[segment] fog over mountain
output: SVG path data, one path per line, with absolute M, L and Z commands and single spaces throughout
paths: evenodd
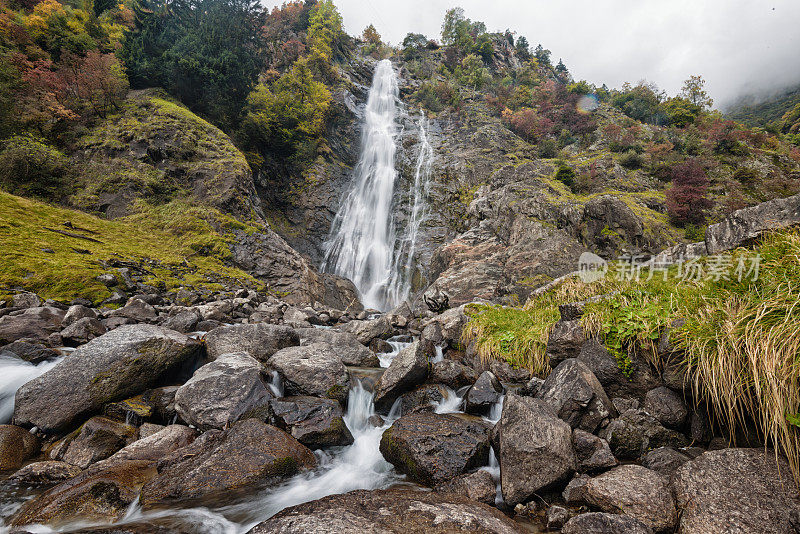
M 587 0 L 556 2 L 541 0 L 498 0 L 491 2 L 475 0 L 409 0 L 402 2 L 387 0 L 336 0 L 349 34 L 359 34 L 371 22 L 385 39 L 397 45 L 409 31 L 437 38 L 445 10 L 455 6 L 464 7 L 467 17 L 485 22 L 489 30 L 511 30 L 527 37 L 532 46 L 541 43 L 552 51 L 554 59 L 562 58 L 575 78 L 616 87 L 627 81 L 635 82 L 644 78 L 657 84 L 671 94 L 676 93 L 689 74 L 702 74 L 708 82 L 708 89 L 720 108 L 743 94 L 767 94 L 800 82 L 800 33 L 796 30 L 800 17 L 800 3 L 795 0 L 754 1 L 748 0 L 676 0 L 672 2 L 609 0 L 601 4 Z M 272 7 L 283 2 L 267 1 L 265 5 Z

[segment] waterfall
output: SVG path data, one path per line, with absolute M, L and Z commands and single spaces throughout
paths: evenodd
M 402 108 L 400 101 L 396 76 L 389 59 L 377 63 L 366 107 L 361 142 L 361 155 L 354 172 L 353 184 L 334 219 L 329 236 L 324 245 L 323 271 L 336 273 L 352 280 L 361 295 L 364 305 L 368 308 L 387 310 L 405 300 L 410 293 L 419 231 L 426 215 L 425 201 L 434 151 L 428 141 L 424 114 L 419 123 L 419 141 L 414 180 L 408 192 L 408 221 L 401 237 L 397 236 L 393 214 L 395 184 L 398 174 L 395 165 L 398 132 L 396 120 Z

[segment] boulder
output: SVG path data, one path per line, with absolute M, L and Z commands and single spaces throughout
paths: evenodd
M 41 300 L 35 293 L 23 291 L 15 294 L 12 299 L 11 306 L 17 308 L 33 308 L 41 306 L 42 302 Z
M 591 478 L 589 475 L 583 474 L 576 474 L 570 481 L 562 492 L 562 497 L 565 503 L 573 505 L 581 504 L 585 504 L 585 488 Z
M 670 477 L 675 470 L 686 462 L 690 460 L 689 456 L 669 447 L 660 447 L 649 451 L 642 457 L 641 462 L 642 466 L 652 470 L 666 477 Z
M 468 413 L 482 415 L 488 413 L 492 406 L 498 402 L 503 395 L 504 389 L 502 385 L 495 375 L 489 371 L 484 371 L 479 377 L 472 387 L 468 390 L 464 398 L 465 402 L 465 411 Z
M 600 383 L 590 369 L 580 360 L 573 358 L 569 358 L 560 363 L 550 374 L 537 392 L 537 398 L 542 399 L 550 405 L 559 417 L 568 423 L 574 428 L 579 428 L 588 432 L 593 432 L 606 420 L 616 415 L 616 411 Z
M 194 308 L 181 308 L 176 311 L 171 311 L 170 314 L 162 324 L 164 327 L 183 333 L 187 333 L 194 332 L 202 318 L 202 316 L 198 310 Z
M 684 464 L 675 471 L 672 480 L 673 490 L 680 515 L 678 532 L 682 534 L 708 534 L 722 532 L 735 532 L 745 534 L 772 534 L 797 532 L 800 527 L 798 520 L 800 508 L 797 489 L 793 480 L 788 462 L 773 451 L 756 448 L 752 449 L 726 449 L 707 452 Z
M 340 359 L 328 344 L 312 344 L 310 345 L 285 348 L 275 353 L 267 362 L 268 367 L 279 372 L 283 379 L 285 395 L 303 395 L 323 397 L 337 400 L 344 405 L 348 396 L 350 379 L 348 371 Z
M 247 419 L 236 423 L 228 431 L 209 430 L 191 444 L 175 451 L 158 462 L 158 475 L 143 487 L 141 493 L 141 503 L 145 509 L 168 505 L 172 503 L 197 501 L 202 498 L 223 497 L 229 500 L 239 492 L 248 492 L 260 487 L 283 480 L 304 469 L 316 467 L 316 458 L 312 452 L 282 430 L 255 419 Z
M 437 404 L 442 401 L 445 396 L 446 391 L 443 386 L 436 384 L 424 384 L 405 394 L 401 398 L 401 414 L 408 415 L 414 413 L 429 412 L 433 412 Z
M 428 379 L 430 382 L 443 384 L 455 390 L 465 386 L 474 384 L 480 375 L 472 368 L 455 361 L 444 359 L 431 365 L 430 372 Z
M 622 465 L 589 480 L 584 490 L 584 498 L 589 505 L 604 512 L 624 514 L 637 519 L 648 526 L 655 532 L 672 532 L 677 520 L 674 500 L 666 479 L 657 473 L 639 465 Z
M 622 373 L 616 360 L 597 340 L 592 338 L 586 341 L 581 347 L 578 359 L 585 364 L 595 375 L 609 397 L 631 397 L 639 399 L 644 398 L 646 392 L 660 385 L 660 380 L 647 361 L 635 354 L 630 356 L 631 371 L 628 377 Z
M 156 462 L 173 452 L 192 443 L 197 435 L 196 431 L 184 425 L 169 425 L 126 446 L 108 458 L 96 464 L 93 469 L 106 468 L 132 460 Z
M 419 413 L 401 417 L 384 433 L 380 443 L 380 450 L 386 460 L 393 464 L 399 471 L 405 473 L 413 480 L 423 485 L 434 486 L 476 468 L 487 464 L 489 451 L 488 428 L 483 424 L 452 415 L 444 415 L 428 413 Z
M 62 327 L 65 328 L 81 319 L 86 318 L 96 319 L 98 316 L 96 311 L 83 305 L 76 304 L 69 307 L 62 321 Z
M 51 360 L 61 356 L 60 352 L 37 343 L 31 343 L 24 341 L 16 341 L 0 348 L 0 354 L 4 353 L 12 355 L 30 363 L 37 364 L 47 360 Z
M 465 497 L 471 500 L 494 506 L 496 498 L 496 486 L 491 474 L 485 470 L 479 470 L 474 472 L 458 476 L 446 482 L 435 487 L 436 491 L 442 493 L 453 494 Z
M 36 426 L 44 432 L 57 432 L 65 430 L 80 418 L 99 410 L 103 404 L 127 398 L 154 386 L 183 363 L 199 354 L 202 345 L 182 334 L 151 325 L 125 325 L 93 340 L 65 357 L 58 365 L 22 386 L 16 393 L 14 421 L 21 426 Z
M 571 514 L 567 509 L 561 506 L 554 505 L 549 507 L 546 513 L 546 522 L 548 530 L 554 530 L 552 531 L 560 530 L 567 522 L 570 518 Z
M 60 334 L 65 346 L 74 347 L 84 344 L 93 339 L 106 333 L 107 330 L 104 324 L 96 318 L 84 317 L 67 326 Z
M 38 523 L 56 526 L 76 521 L 107 523 L 114 522 L 122 518 L 136 498 L 143 485 L 157 473 L 151 462 L 126 462 L 106 470 L 87 470 L 50 489 L 34 499 L 25 503 L 11 519 L 11 525 L 16 526 Z
M 362 345 L 368 346 L 373 339 L 387 339 L 395 335 L 395 330 L 391 325 L 386 317 L 384 316 L 375 319 L 359 321 L 349 321 L 344 328 L 345 331 L 354 335 Z
M 410 533 L 445 534 L 467 533 L 474 534 L 521 534 L 525 529 L 491 506 L 451 494 L 391 489 L 387 490 L 358 490 L 343 494 L 333 495 L 286 509 L 251 529 L 247 534 L 314 534 L 351 532 L 385 534 L 406 534 Z
M 71 440 L 64 451 L 53 459 L 61 460 L 84 469 L 94 463 L 107 458 L 122 448 L 135 441 L 137 433 L 137 428 L 99 415 L 90 419 L 83 425 L 75 438 Z
M 389 410 L 396 399 L 404 393 L 410 390 L 424 381 L 428 373 L 428 358 L 430 345 L 424 342 L 417 341 L 402 350 L 392 361 L 390 365 L 382 375 L 375 385 L 374 390 L 374 403 L 377 410 Z
M 239 324 L 219 327 L 208 332 L 204 337 L 209 359 L 213 360 L 224 354 L 239 352 L 245 352 L 260 362 L 265 363 L 273 355 L 282 349 L 300 345 L 300 338 L 293 329 L 287 326 L 259 323 L 257 324 Z
M 138 297 L 135 297 L 130 299 L 126 305 L 110 312 L 107 317 L 113 317 L 126 318 L 141 323 L 153 322 L 159 316 L 154 307 Z
M 21 486 L 31 486 L 36 487 L 53 485 L 74 477 L 81 473 L 82 469 L 80 467 L 60 461 L 42 461 L 29 464 L 23 467 L 11 475 L 7 480 L 9 483 Z
M 683 426 L 686 421 L 688 414 L 688 410 L 686 405 L 681 396 L 669 388 L 661 386 L 647 392 L 644 403 L 642 407 L 645 411 L 657 419 L 665 427 L 678 429 Z
M 566 483 L 578 467 L 577 460 L 572 443 L 572 430 L 568 424 L 561 420 L 547 403 L 541 400 L 509 394 L 505 399 L 501 417 L 493 431 L 493 441 L 496 445 L 501 471 L 501 484 L 504 500 L 510 506 L 527 501 L 537 492 L 562 482 Z
M 580 320 L 561 320 L 555 323 L 549 335 L 546 349 L 546 353 L 549 359 L 551 368 L 555 368 L 564 360 L 577 357 L 586 338 L 585 334 L 581 326 Z
M 637 519 L 629 516 L 604 513 L 585 513 L 572 518 L 564 526 L 561 530 L 562 534 L 653 534 L 652 529 Z
M 438 324 L 441 333 L 442 339 L 449 346 L 458 349 L 461 345 L 462 332 L 469 320 L 467 316 L 464 312 L 464 306 L 458 307 L 449 309 L 440 314 L 435 316 L 426 322 L 426 326 L 432 324 Z
M 687 445 L 686 437 L 679 432 L 665 428 L 653 417 L 642 410 L 631 409 L 621 414 L 619 418 L 613 420 L 602 432 L 603 437 L 608 441 L 612 451 L 617 458 L 635 460 L 651 449 L 665 446 L 679 448 Z
M 265 385 L 262 375 L 263 370 L 260 362 L 243 352 L 219 355 L 216 360 L 197 369 L 191 379 L 179 388 L 175 394 L 175 409 L 184 421 L 201 429 L 224 428 L 235 422 L 248 412 L 259 408 L 266 407 L 272 395 Z
M 330 345 L 332 349 L 340 358 L 345 365 L 363 367 L 378 367 L 380 362 L 377 356 L 368 348 L 360 342 L 356 336 L 348 332 L 339 332 L 329 329 L 307 328 L 301 328 L 296 330 L 300 338 L 300 345 L 306 345 L 317 343 L 326 343 Z
M 573 443 L 579 463 L 578 471 L 593 473 L 603 471 L 618 465 L 618 462 L 611 451 L 607 441 L 586 431 L 576 428 L 573 432 Z
M 515 391 L 519 395 L 532 397 L 536 397 L 539 391 L 544 383 L 543 379 L 537 377 L 533 377 Z
M 715 254 L 749 244 L 759 237 L 765 231 L 785 228 L 800 224 L 800 194 L 791 197 L 773 200 L 735 211 L 723 221 L 709 226 L 706 231 L 705 238 L 705 243 L 708 254 Z
M 343 412 L 340 403 L 334 400 L 305 396 L 295 396 L 274 399 L 269 403 L 270 414 L 276 425 L 287 432 L 301 443 L 312 449 L 317 449 L 325 447 L 349 445 L 353 443 L 353 437 L 343 419 Z
M 32 434 L 25 429 L 12 425 L 0 425 L 0 470 L 17 469 L 21 467 L 24 461 L 36 455 L 39 451 L 39 440 Z
M 46 343 L 50 335 L 58 332 L 62 329 L 61 324 L 65 315 L 64 311 L 54 307 L 35 307 L 19 311 L 0 317 L 0 345 L 7 344 L 23 339 L 34 342 Z

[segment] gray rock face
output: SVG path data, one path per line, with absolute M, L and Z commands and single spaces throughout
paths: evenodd
M 459 495 L 475 501 L 494 506 L 496 498 L 496 487 L 493 479 L 490 473 L 484 470 L 479 470 L 472 473 L 461 475 L 435 487 L 436 492 Z
M 343 419 L 343 413 L 341 405 L 336 400 L 304 396 L 297 396 L 271 400 L 270 405 L 270 412 L 277 426 L 283 429 L 304 445 L 312 449 L 317 449 L 330 446 L 338 446 L 349 445 L 353 443 L 353 437 Z
M 93 340 L 67 356 L 53 369 L 22 386 L 16 394 L 14 421 L 22 426 L 36 426 L 47 433 L 65 430 L 78 419 L 101 408 L 103 404 L 130 397 L 156 385 L 164 376 L 200 352 L 200 344 L 182 334 L 151 325 L 125 325 Z
M 501 469 L 501 484 L 504 500 L 511 506 L 524 502 L 539 490 L 561 482 L 566 482 L 577 469 L 577 460 L 572 444 L 572 430 L 568 424 L 561 420 L 547 403 L 541 400 L 509 394 L 505 399 L 501 418 L 494 429 L 493 442 L 499 445 L 499 461 Z
M 481 423 L 469 421 L 452 415 L 443 415 L 427 413 L 419 413 L 401 417 L 383 434 L 380 445 L 380 450 L 384 457 L 400 471 L 407 474 L 412 480 L 428 486 L 434 486 L 487 463 L 489 449 L 488 428 Z
M 665 446 L 678 448 L 687 445 L 687 440 L 683 434 L 663 427 L 656 419 L 642 410 L 635 410 L 631 409 L 621 414 L 619 418 L 615 419 L 603 430 L 602 434 L 608 441 L 612 451 L 617 458 L 624 459 L 637 459 L 649 450 Z
M 348 395 L 350 378 L 347 370 L 342 362 L 328 344 L 312 344 L 311 345 L 285 348 L 274 354 L 267 362 L 268 367 L 279 372 L 284 381 L 285 395 L 306 395 L 334 399 L 344 404 Z
M 657 419 L 663 425 L 670 428 L 680 428 L 686 421 L 688 414 L 688 410 L 681 396 L 670 389 L 662 386 L 649 391 L 646 395 L 642 408 Z
M 667 447 L 660 447 L 646 453 L 641 460 L 642 466 L 657 472 L 669 478 L 676 469 L 688 461 L 690 457 L 674 449 Z
M 263 369 L 259 362 L 244 352 L 221 355 L 214 361 L 199 368 L 189 380 L 175 392 L 175 409 L 183 420 L 202 429 L 217 428 L 221 429 L 240 419 L 247 412 L 266 406 L 272 395 L 267 389 L 262 379 Z
M 590 433 L 576 428 L 573 432 L 573 443 L 579 463 L 579 470 L 582 472 L 598 472 L 617 466 L 618 462 L 611 451 L 607 441 Z
M 39 441 L 33 434 L 22 428 L 11 425 L 0 425 L 0 470 L 17 469 L 21 466 L 24 461 L 36 455 L 39 451 Z
M 546 521 L 548 530 L 560 530 L 570 518 L 570 513 L 567 509 L 560 506 L 554 506 L 549 507 L 546 514 Z
M 104 324 L 97 319 L 88 317 L 84 317 L 74 322 L 62 330 L 60 334 L 65 346 L 69 346 L 76 347 L 104 334 L 107 330 Z
M 31 486 L 43 486 L 52 485 L 74 477 L 83 471 L 79 467 L 60 461 L 42 461 L 29 464 L 17 471 L 9 477 L 8 482 L 20 485 Z
M 325 343 L 330 345 L 332 349 L 340 358 L 345 365 L 364 367 L 379 367 L 379 359 L 372 351 L 360 342 L 356 336 L 348 332 L 339 332 L 325 329 L 309 328 L 296 329 L 300 339 L 300 345 L 307 345 L 317 343 Z
M 57 308 L 51 307 L 35 307 L 11 313 L 0 317 L 0 344 L 8 344 L 23 338 L 44 343 L 50 335 L 60 331 L 65 312 Z
M 386 317 L 384 316 L 375 319 L 362 321 L 350 321 L 345 327 L 345 331 L 354 335 L 362 345 L 368 346 L 373 339 L 388 339 L 394 335 L 395 330 L 391 325 Z
M 622 465 L 590 480 L 585 487 L 585 499 L 588 504 L 605 512 L 620 513 L 636 518 L 657 532 L 671 532 L 676 523 L 677 517 L 673 497 L 665 478 L 653 471 L 637 465 Z
M 708 534 L 722 532 L 777 534 L 796 532 L 800 527 L 797 514 L 800 509 L 797 490 L 793 482 L 788 464 L 782 457 L 776 458 L 774 451 L 766 451 L 762 448 L 749 449 L 728 449 L 706 452 L 695 459 L 685 463 L 675 471 L 672 481 L 673 489 L 680 515 L 679 534 Z
M 456 307 L 445 311 L 429 320 L 425 326 L 434 324 L 438 325 L 442 340 L 447 343 L 450 347 L 457 348 L 461 346 L 461 340 L 463 329 L 467 324 L 469 319 L 464 312 L 463 307 Z
M 424 381 L 428 372 L 428 353 L 426 349 L 429 345 L 423 342 L 418 341 L 404 349 L 397 355 L 375 385 L 374 403 L 377 410 L 388 410 L 398 397 Z
M 198 324 L 202 319 L 202 316 L 198 310 L 193 308 L 184 308 L 174 312 L 170 312 L 170 316 L 164 321 L 163 326 L 170 329 L 183 333 L 189 333 L 195 331 Z
M 584 363 L 574 358 L 562 361 L 550 374 L 538 391 L 537 398 L 544 400 L 553 408 L 557 415 L 568 423 L 574 428 L 579 428 L 593 433 L 602 422 L 616 415 L 616 411 L 600 383 L 592 372 Z
M 197 436 L 197 432 L 184 425 L 169 425 L 126 446 L 118 451 L 108 458 L 96 464 L 92 469 L 105 469 L 131 460 L 157 462 L 176 450 L 191 444 Z
M 238 491 L 250 491 L 266 484 L 274 483 L 289 477 L 301 470 L 316 467 L 316 460 L 312 452 L 283 431 L 253 418 L 236 423 L 226 431 L 212 430 L 205 433 L 191 444 L 176 451 L 161 460 L 158 464 L 158 475 L 141 489 L 141 504 L 147 509 L 179 501 L 190 502 L 204 497 L 223 496 L 229 499 Z
M 640 521 L 630 516 L 604 513 L 585 513 L 577 516 L 568 521 L 564 526 L 562 530 L 562 534 L 653 534 L 652 529 Z
M 550 361 L 550 365 L 553 369 L 566 359 L 577 357 L 580 351 L 582 345 L 586 338 L 579 320 L 559 320 L 553 327 L 549 335 L 546 351 Z
M 59 351 L 46 347 L 44 345 L 22 341 L 16 341 L 0 348 L 0 354 L 4 353 L 31 363 L 36 364 L 59 357 L 61 355 Z
M 12 306 L 19 308 L 32 308 L 40 306 L 42 301 L 35 293 L 27 292 L 21 292 L 15 294 L 12 299 Z
M 288 326 L 273 325 L 262 323 L 255 324 L 239 324 L 219 327 L 208 332 L 204 338 L 207 348 L 208 358 L 213 360 L 223 354 L 245 352 L 260 362 L 265 363 L 273 355 L 282 349 L 300 345 L 300 339 L 296 332 Z
M 59 459 L 83 469 L 94 463 L 109 457 L 119 450 L 136 440 L 136 428 L 132 426 L 100 416 L 96 416 L 90 419 L 82 426 L 78 435 L 68 445 L 62 455 L 53 459 Z
M 786 198 L 773 200 L 751 207 L 735 211 L 722 222 L 709 226 L 706 231 L 705 242 L 708 254 L 714 254 L 748 244 L 768 230 L 785 228 L 800 224 L 800 194 Z
M 406 534 L 410 533 L 445 534 L 465 533 L 476 534 L 522 534 L 522 527 L 493 507 L 463 497 L 435 492 L 392 490 L 358 491 L 330 496 L 286 509 L 250 530 L 248 534 L 329 534 L 349 532 L 384 534 Z
M 72 305 L 67 311 L 62 321 L 62 327 L 66 328 L 77 321 L 84 318 L 88 318 L 97 319 L 97 313 L 93 310 L 85 306 L 79 305 Z
M 452 360 L 442 360 L 431 365 L 430 374 L 428 378 L 431 382 L 443 384 L 453 389 L 457 389 L 461 387 L 474 384 L 480 375 L 475 370 L 460 363 Z
M 484 371 L 479 377 L 472 387 L 468 390 L 464 398 L 465 402 L 465 412 L 473 414 L 486 414 L 496 402 L 497 403 L 503 394 L 504 390 L 503 386 L 494 374 L 489 371 Z
M 594 373 L 609 397 L 630 397 L 642 399 L 646 392 L 660 385 L 658 378 L 652 371 L 649 364 L 641 358 L 635 355 L 631 355 L 632 372 L 630 377 L 626 377 L 619 368 L 616 359 L 595 339 L 589 339 L 582 346 L 578 358 Z
M 133 297 L 125 306 L 108 313 L 109 317 L 119 317 L 131 319 L 139 323 L 154 321 L 157 317 L 157 313 L 154 307 L 143 300 L 139 298 Z
M 444 397 L 444 390 L 441 385 L 435 384 L 424 384 L 405 394 L 401 397 L 401 414 L 408 415 L 413 413 L 432 412 L 435 410 L 435 404 L 440 402 Z

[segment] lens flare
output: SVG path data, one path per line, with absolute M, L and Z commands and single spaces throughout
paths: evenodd
M 578 101 L 576 106 L 578 111 L 582 113 L 589 113 L 595 111 L 599 106 L 599 101 L 596 95 L 592 94 L 588 94 L 582 96 Z

